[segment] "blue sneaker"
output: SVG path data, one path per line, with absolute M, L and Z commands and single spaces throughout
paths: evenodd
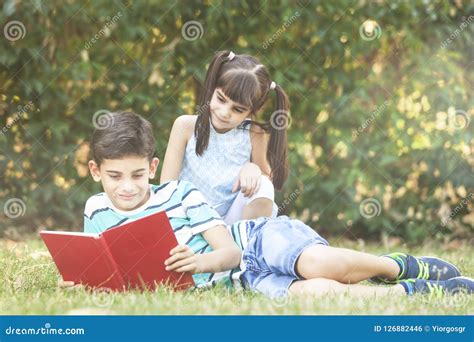
M 452 295 L 460 293 L 474 294 L 474 279 L 469 278 L 465 277 L 457 277 L 446 280 L 440 281 L 420 279 L 412 279 L 400 282 L 400 283 L 405 289 L 408 295 L 412 295 L 416 293 L 425 294 L 429 294 L 433 296 L 438 298 L 443 296 L 447 294 Z
M 382 256 L 390 258 L 396 261 L 400 267 L 400 272 L 397 278 L 392 280 L 380 278 L 381 277 L 371 278 L 369 281 L 376 284 L 396 284 L 403 280 L 412 279 L 420 279 L 441 281 L 461 276 L 461 273 L 456 266 L 446 261 L 439 258 L 426 256 L 420 257 L 416 257 L 402 253 L 393 253 Z

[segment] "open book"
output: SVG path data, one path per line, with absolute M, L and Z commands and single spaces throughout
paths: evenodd
M 166 284 L 177 290 L 185 289 L 195 285 L 191 274 L 165 271 L 164 261 L 170 257 L 170 250 L 179 244 L 178 243 L 165 211 L 163 211 L 114 228 L 109 229 L 100 234 L 52 231 L 41 231 L 40 234 L 55 262 L 60 273 L 65 281 L 71 281 L 95 288 L 106 288 L 121 291 L 129 289 L 154 289 L 157 284 Z

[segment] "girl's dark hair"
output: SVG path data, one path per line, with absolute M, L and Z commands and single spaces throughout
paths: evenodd
M 236 55 L 230 61 L 229 56 L 230 51 L 221 51 L 215 55 L 209 66 L 203 87 L 199 97 L 197 110 L 198 116 L 195 127 L 196 145 L 196 154 L 201 156 L 208 147 L 210 128 L 210 102 L 216 88 L 221 88 L 225 95 L 235 102 L 242 104 L 251 109 L 252 117 L 256 114 L 266 102 L 272 81 L 266 67 L 259 62 L 256 58 L 249 55 Z M 277 190 L 281 189 L 288 176 L 288 156 L 286 124 L 281 123 L 289 123 L 289 101 L 287 95 L 280 86 L 276 84 L 275 88 L 276 96 L 276 108 L 269 121 L 264 123 L 253 121 L 252 122 L 271 134 L 267 150 L 267 159 L 271 167 L 273 183 Z
M 152 127 L 149 121 L 139 115 L 132 112 L 119 112 L 113 113 L 104 111 L 99 117 L 94 116 L 93 122 L 96 127 L 91 140 L 91 149 L 92 159 L 100 166 L 104 159 L 121 159 L 125 157 L 133 156 L 146 157 L 150 162 L 155 154 L 155 142 Z

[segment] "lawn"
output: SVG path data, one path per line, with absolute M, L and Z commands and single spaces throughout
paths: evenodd
M 394 298 L 353 299 L 347 296 L 327 296 L 323 298 L 295 298 L 272 300 L 257 294 L 239 291 L 229 291 L 223 288 L 215 288 L 207 291 L 184 293 L 173 293 L 166 289 L 143 293 L 138 292 L 118 293 L 91 292 L 83 289 L 65 289 L 56 287 L 59 274 L 43 243 L 37 239 L 28 239 L 22 242 L 14 242 L 10 240 L 0 240 L 1 265 L 0 306 L 2 315 L 31 314 L 49 315 L 72 314 L 86 315 L 90 314 L 151 315 L 210 315 L 214 314 L 231 315 L 246 315 L 250 314 L 263 315 L 346 315 L 380 314 L 387 315 L 446 315 L 459 315 L 474 314 L 474 296 L 462 295 L 446 297 L 442 299 L 431 299 L 425 296 Z M 446 259 L 458 265 L 465 276 L 474 276 L 474 249 L 466 243 L 460 242 L 452 244 L 426 243 L 415 247 L 397 246 L 392 249 L 411 253 L 417 255 L 435 255 Z M 379 245 L 348 241 L 335 241 L 336 246 L 358 249 L 377 254 L 384 252 L 384 248 Z

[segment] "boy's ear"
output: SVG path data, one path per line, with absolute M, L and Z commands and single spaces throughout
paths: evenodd
M 88 163 L 89 168 L 92 178 L 93 176 L 94 181 L 99 182 L 101 181 L 100 172 L 99 166 L 97 164 L 94 160 L 90 160 Z
M 152 159 L 150 163 L 150 173 L 149 178 L 152 179 L 154 178 L 160 161 L 159 159 L 155 157 L 155 158 Z

